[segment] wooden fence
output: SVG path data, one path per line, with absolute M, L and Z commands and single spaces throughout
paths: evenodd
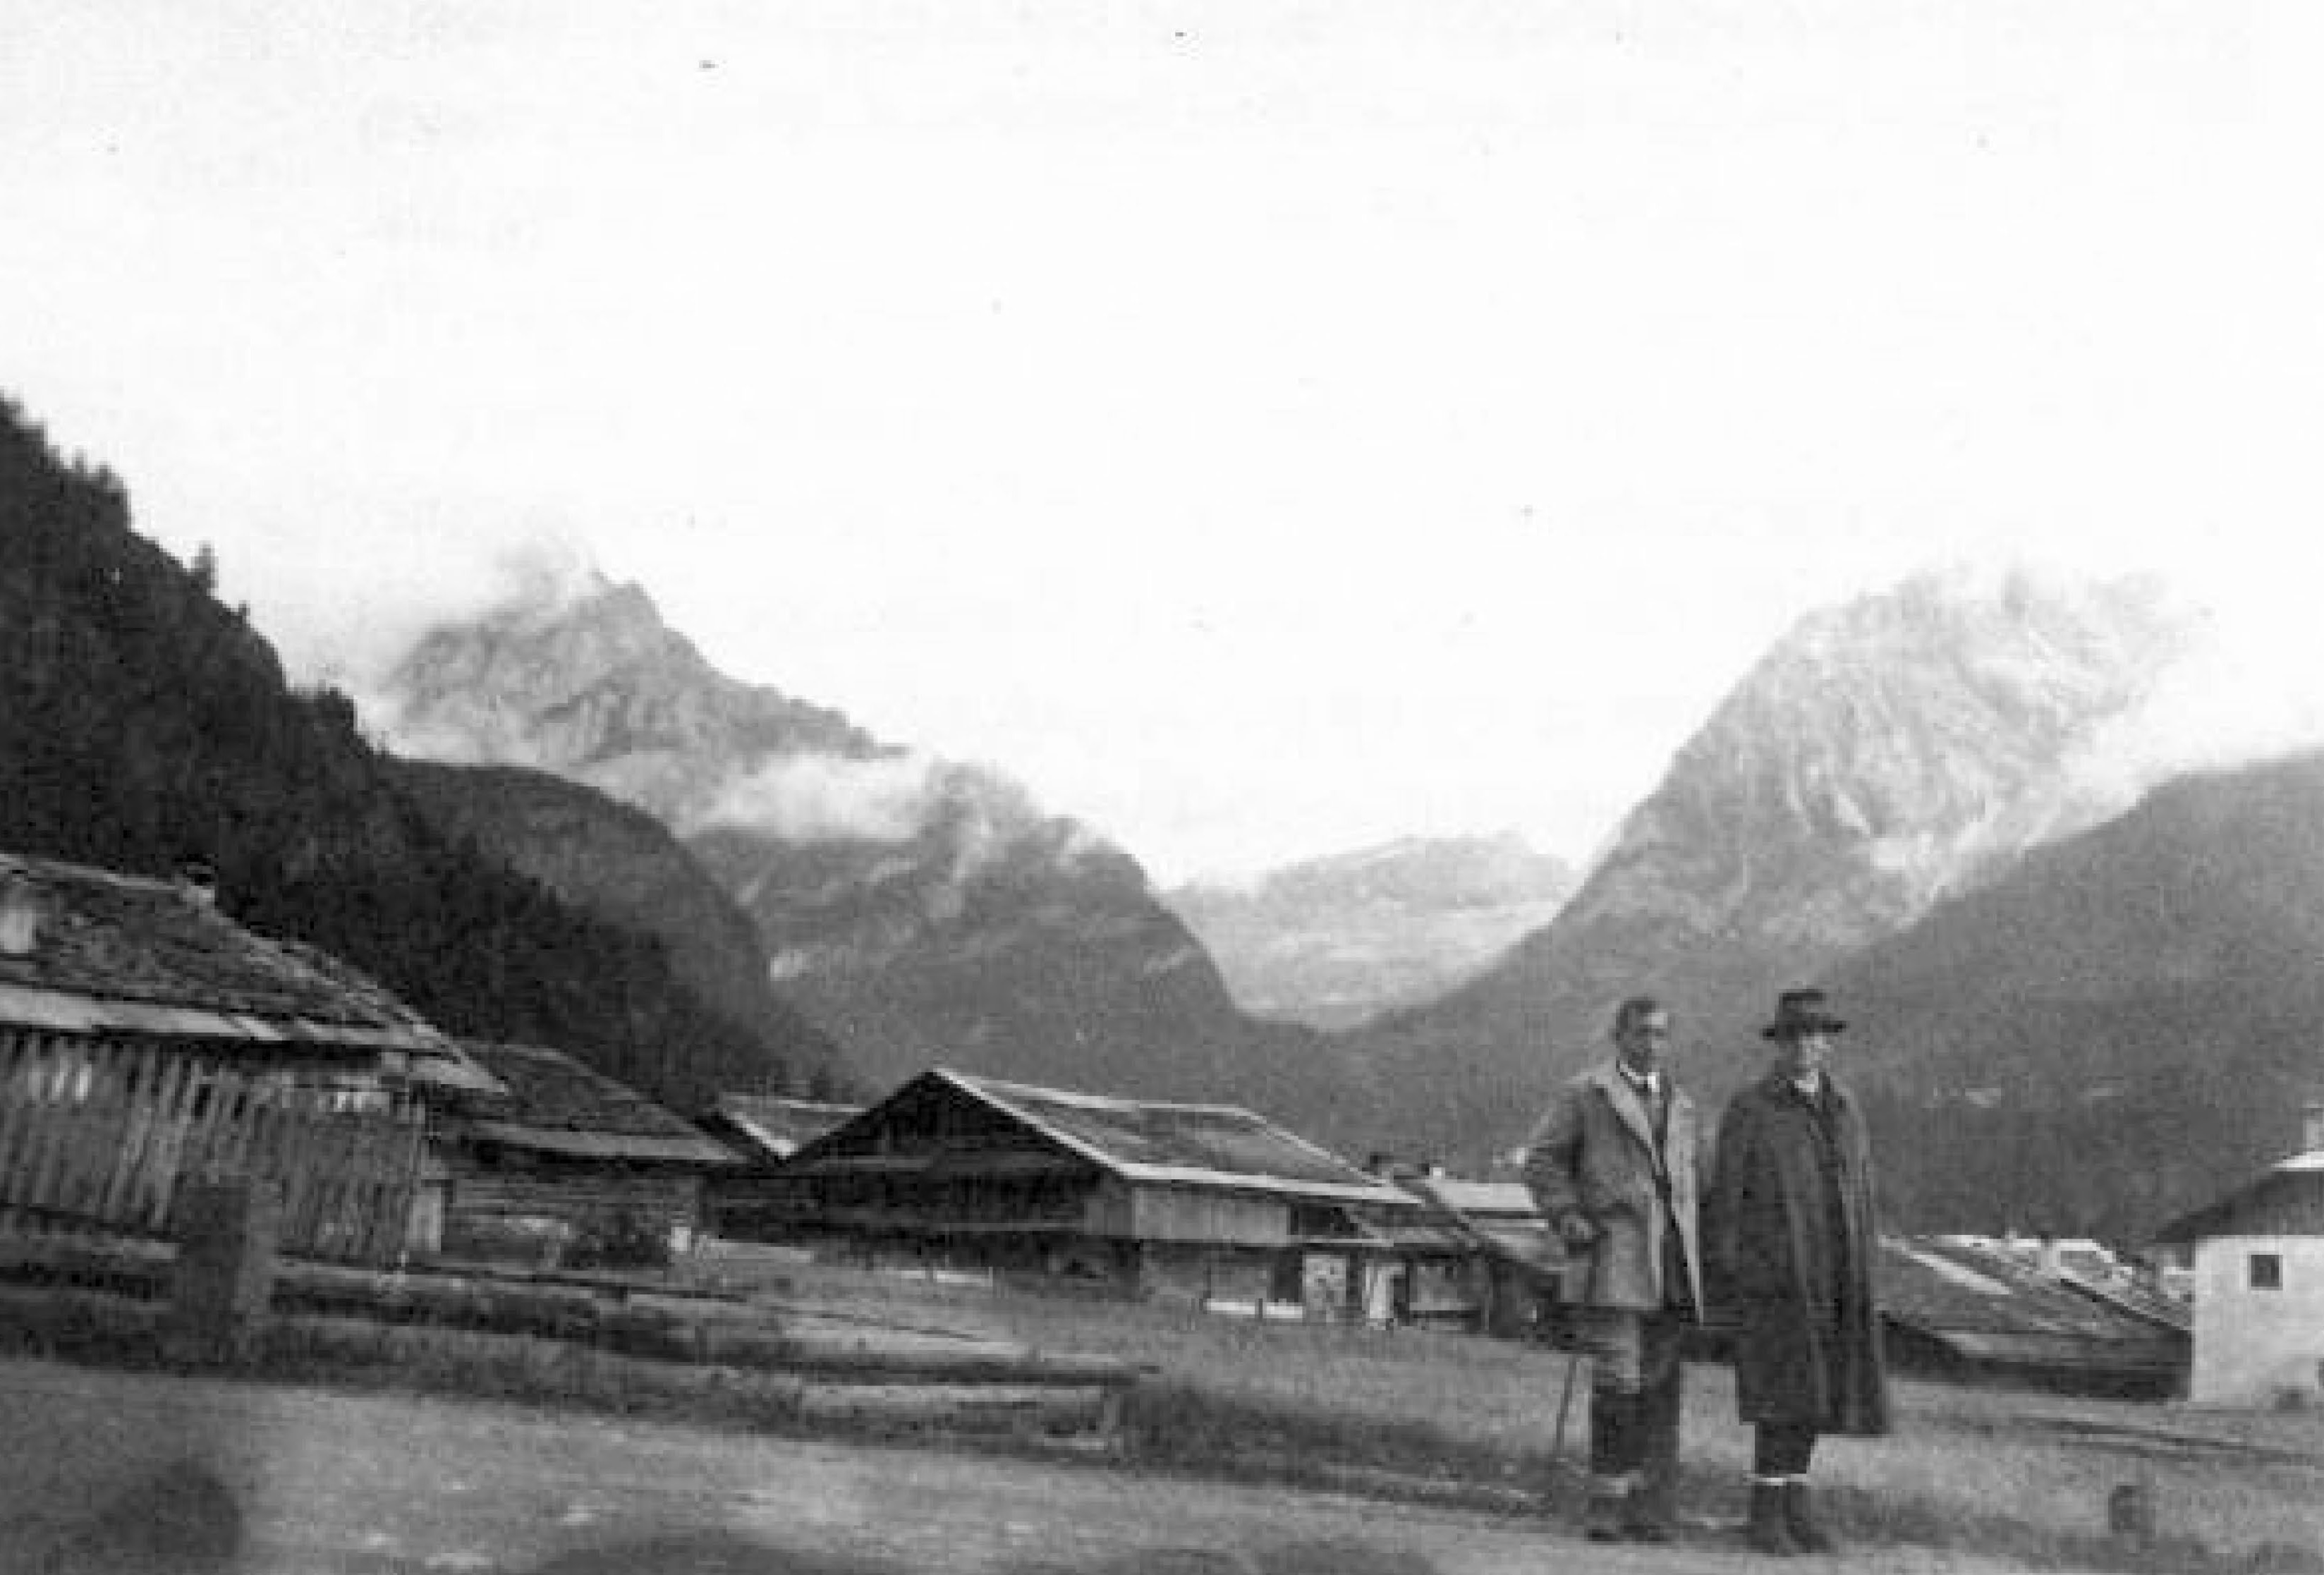
M 424 1128 L 416 1104 L 373 1086 L 318 1086 L 275 1069 L 239 1065 L 198 1045 L 125 1043 L 0 1030 L 0 1223 L 173 1238 L 178 1186 L 187 1179 L 248 1177 L 277 1184 L 282 1197 L 281 1246 L 287 1253 L 350 1262 L 388 1265 L 403 1252 Z

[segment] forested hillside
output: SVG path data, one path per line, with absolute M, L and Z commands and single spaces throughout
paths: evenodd
M 216 869 L 225 908 L 253 927 L 319 944 L 368 970 L 449 1031 L 555 1045 L 684 1108 L 721 1089 L 800 1088 L 833 1066 L 833 1046 L 794 1021 L 741 1023 L 709 1008 L 677 978 L 660 943 L 592 917 L 428 821 L 358 732 L 351 703 L 336 692 L 295 693 L 268 643 L 213 594 L 215 571 L 200 554 L 189 567 L 134 531 L 127 492 L 106 469 L 62 458 L 14 403 L 0 400 L 0 847 L 152 874 L 198 860 Z
M 2313 753 L 2172 780 L 2121 817 L 2034 853 L 2002 878 L 1941 905 L 1922 921 L 1833 969 L 1828 981 L 1849 1007 L 1840 1062 L 1868 1097 L 1883 1152 L 1884 1200 L 1893 1220 L 1923 1229 L 2043 1230 L 2134 1240 L 2298 1148 L 2302 1104 L 2324 1092 L 2324 754 Z

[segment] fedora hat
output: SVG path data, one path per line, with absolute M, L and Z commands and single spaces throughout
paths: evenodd
M 1812 1032 L 1836 1033 L 1845 1030 L 1846 1023 L 1827 1010 L 1825 991 L 1815 989 L 1798 989 L 1783 991 L 1779 996 L 1775 1018 L 1762 1029 L 1764 1038 L 1779 1039 Z

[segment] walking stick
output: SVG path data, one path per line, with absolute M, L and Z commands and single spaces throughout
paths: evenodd
M 1577 1342 L 1567 1367 L 1554 1432 L 1552 1460 L 1563 1460 L 1569 1415 L 1578 1373 L 1591 1359 L 1587 1347 Z M 1581 1294 L 1574 1305 L 1587 1306 L 1593 1294 L 1599 1264 L 1597 1249 L 1600 1243 L 1595 1238 L 1589 1245 L 1591 1256 L 1584 1273 Z

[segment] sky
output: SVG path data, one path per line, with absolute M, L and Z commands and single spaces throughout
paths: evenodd
M 0 2 L 0 391 L 129 485 L 139 529 L 186 557 L 202 545 L 300 677 L 355 687 L 429 620 L 481 606 L 518 561 L 575 553 L 637 585 L 725 672 L 840 709 L 885 739 L 996 766 L 1129 847 L 1159 880 L 1254 869 L 1399 836 L 1520 829 L 1547 852 L 1585 859 L 1759 653 L 1803 612 L 1942 562 L 2158 573 L 2239 634 L 2252 687 L 2299 689 L 2324 665 L 2310 563 L 2324 419 L 2321 23 L 2301 4 L 2134 0 L 1121 4 L 900 0 L 298 5 Z

